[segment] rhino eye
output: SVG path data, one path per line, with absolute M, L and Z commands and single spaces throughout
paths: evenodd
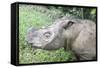
M 45 32 L 44 35 L 47 39 L 48 38 L 51 36 L 51 33 L 49 32 Z

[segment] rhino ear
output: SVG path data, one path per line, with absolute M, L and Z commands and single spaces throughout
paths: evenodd
M 72 26 L 75 22 L 73 21 L 69 21 L 62 27 L 65 29 L 66 29 Z
M 28 43 L 32 43 L 34 37 L 36 34 L 37 36 L 36 31 L 38 31 L 38 29 L 32 27 L 28 29 L 27 32 L 26 36 L 26 40 Z

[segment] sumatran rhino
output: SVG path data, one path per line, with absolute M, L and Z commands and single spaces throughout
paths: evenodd
M 63 17 L 63 18 L 56 20 L 53 25 L 50 26 L 46 28 L 40 29 L 37 30 L 33 28 L 29 29 L 27 35 L 27 39 L 28 43 L 31 43 L 33 47 L 38 48 L 44 49 L 47 50 L 56 50 L 62 47 L 64 47 L 64 48 L 66 51 L 69 50 L 73 51 L 78 59 L 79 60 L 92 60 L 96 59 L 96 25 L 93 21 L 87 20 L 74 19 L 74 18 Z

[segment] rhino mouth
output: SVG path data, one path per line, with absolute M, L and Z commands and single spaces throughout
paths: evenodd
M 42 47 L 34 46 L 32 46 L 33 48 L 38 49 L 42 49 Z
M 49 51 L 54 50 L 58 50 L 58 48 L 52 48 L 47 46 L 43 47 L 36 46 L 32 46 L 33 48 L 38 49 L 48 50 Z

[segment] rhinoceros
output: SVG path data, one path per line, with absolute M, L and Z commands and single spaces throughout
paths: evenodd
M 28 43 L 31 43 L 34 48 L 38 48 L 48 50 L 56 50 L 63 47 L 65 50 L 65 51 L 69 50 L 73 51 L 75 55 L 77 58 L 77 60 L 92 60 L 96 59 L 96 26 L 95 22 L 88 20 L 76 19 L 74 18 L 64 17 L 62 18 L 57 20 L 51 25 L 45 28 L 39 29 L 37 30 L 33 28 L 30 28 L 27 33 L 27 38 L 26 36 Z

